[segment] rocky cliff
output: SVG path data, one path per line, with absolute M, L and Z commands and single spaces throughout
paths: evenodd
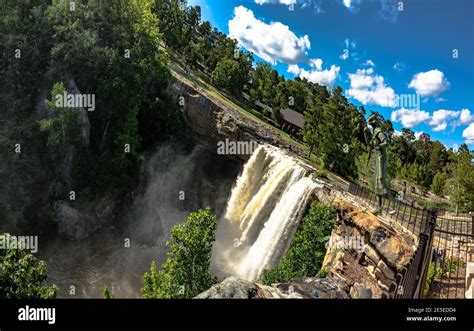
M 168 86 L 167 91 L 173 98 L 174 101 L 183 108 L 189 136 L 194 142 L 204 146 L 216 152 L 218 142 L 227 139 L 234 141 L 254 141 L 260 143 L 266 143 L 285 149 L 301 156 L 304 156 L 304 151 L 298 147 L 291 144 L 285 140 L 274 130 L 267 126 L 257 122 L 249 117 L 242 114 L 236 107 L 232 107 L 218 98 L 213 96 L 207 91 L 174 72 L 173 77 Z M 248 160 L 249 155 L 240 154 L 235 156 L 244 161 Z
M 387 291 L 397 272 L 408 263 L 414 252 L 417 239 L 395 229 L 363 208 L 352 196 L 330 185 L 326 185 L 323 189 L 317 191 L 317 199 L 332 204 L 338 215 L 337 223 L 328 239 L 326 255 L 322 267 L 328 275 L 323 279 L 316 276 L 295 278 L 286 283 L 274 284 L 267 286 L 231 277 L 203 292 L 196 298 L 345 298 L 380 298 L 383 292 Z

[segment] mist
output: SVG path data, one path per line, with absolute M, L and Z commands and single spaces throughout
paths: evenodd
M 239 162 L 213 153 L 199 146 L 194 147 L 191 151 L 185 151 L 173 145 L 166 145 L 159 148 L 143 163 L 140 181 L 131 206 L 118 224 L 110 224 L 104 227 L 85 240 L 74 242 L 59 238 L 40 244 L 39 256 L 47 262 L 49 271 L 48 282 L 58 284 L 58 297 L 102 297 L 102 290 L 106 286 L 112 289 L 116 297 L 141 297 L 142 275 L 149 270 L 152 261 L 156 261 L 158 269 L 166 258 L 167 249 L 166 244 L 172 226 L 183 222 L 189 213 L 198 209 L 209 207 L 219 218 L 224 209 L 233 184 L 242 166 Z M 130 247 L 125 247 L 126 241 L 130 242 Z M 70 294 L 73 285 L 74 295 Z

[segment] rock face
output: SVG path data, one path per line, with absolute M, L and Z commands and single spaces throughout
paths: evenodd
M 396 272 L 408 263 L 414 252 L 410 240 L 406 235 L 395 230 L 381 222 L 378 218 L 340 197 L 336 197 L 331 202 L 338 212 L 339 218 L 336 226 L 333 230 L 330 238 L 325 258 L 323 262 L 323 267 L 332 273 L 345 279 L 350 288 L 349 294 L 353 298 L 375 298 L 380 297 L 383 291 L 387 291 L 391 283 L 395 278 Z M 336 196 L 333 192 L 327 196 Z
M 222 298 L 253 299 L 284 298 L 312 298 L 314 299 L 321 298 L 342 299 L 349 298 L 347 293 L 348 289 L 347 285 L 340 280 L 334 278 L 329 276 L 325 278 L 314 278 L 308 277 L 296 278 L 287 283 L 275 284 L 268 286 L 244 280 L 234 277 L 228 277 L 222 282 L 211 287 L 211 288 L 195 297 L 197 299 L 224 299 Z
M 296 297 L 318 299 L 345 299 L 349 298 L 347 292 L 349 288 L 346 282 L 341 278 L 336 278 L 330 275 L 325 278 L 309 277 L 302 277 L 293 279 L 287 283 L 279 284 L 275 285 L 279 290 L 287 295 L 287 297 Z
M 259 143 L 266 143 L 283 148 L 300 156 L 304 156 L 304 151 L 297 147 L 289 144 L 287 141 L 280 137 L 278 133 L 264 125 L 258 123 L 246 116 L 240 113 L 235 107 L 231 107 L 221 100 L 215 97 L 208 95 L 206 91 L 188 81 L 174 72 L 173 77 L 168 86 L 167 91 L 173 98 L 176 103 L 184 102 L 183 106 L 188 131 L 192 140 L 214 151 L 217 149 L 217 142 L 227 139 L 234 141 L 253 141 Z M 240 154 L 235 156 L 241 160 L 246 162 L 250 155 L 244 155 Z
M 81 240 L 87 238 L 105 224 L 112 222 L 116 220 L 116 208 L 119 203 L 113 198 L 104 198 L 91 209 L 86 210 L 75 208 L 69 203 L 65 201 L 57 201 L 54 208 L 56 221 L 58 228 L 58 234 L 63 237 L 70 240 Z
M 249 299 L 256 298 L 258 295 L 259 287 L 255 284 L 251 282 L 234 277 L 229 277 L 222 282 L 213 286 L 206 291 L 195 297 L 198 299 L 205 299 L 214 298 L 219 299 L 223 298 L 244 299 Z
M 63 201 L 58 201 L 55 206 L 55 212 L 59 235 L 67 239 L 72 240 L 80 240 L 85 238 L 89 236 L 89 234 L 96 230 L 98 227 L 94 216 L 82 213 L 76 209 L 71 207 L 67 202 Z

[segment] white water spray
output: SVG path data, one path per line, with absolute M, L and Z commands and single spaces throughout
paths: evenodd
M 308 177 L 308 172 L 299 161 L 277 148 L 268 146 L 260 146 L 254 153 L 245 165 L 242 173 L 237 181 L 227 205 L 226 213 L 220 225 L 225 230 L 218 233 L 217 240 L 214 251 L 219 264 L 233 274 L 248 280 L 254 280 L 260 277 L 264 270 L 276 264 L 288 247 L 291 239 L 301 219 L 312 194 L 318 185 L 315 181 Z

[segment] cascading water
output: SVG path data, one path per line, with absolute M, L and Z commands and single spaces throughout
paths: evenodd
M 312 195 L 318 184 L 308 176 L 308 172 L 298 160 L 286 154 L 278 148 L 263 145 L 258 147 L 246 164 L 231 193 L 224 216 L 220 223 L 216 243 L 214 247 L 215 265 L 219 269 L 249 280 L 254 280 L 260 277 L 264 270 L 274 265 L 286 250 Z

